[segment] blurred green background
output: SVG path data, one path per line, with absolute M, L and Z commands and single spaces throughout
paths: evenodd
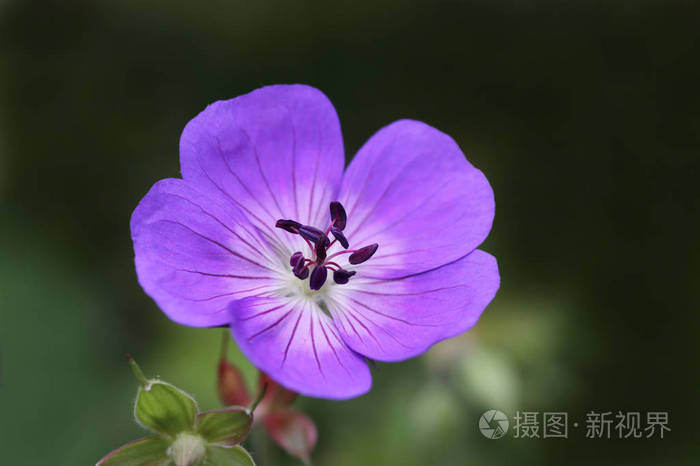
M 136 384 L 122 356 L 133 352 L 148 374 L 156 373 L 195 395 L 204 409 L 217 408 L 214 379 L 221 330 L 193 330 L 171 323 L 144 294 L 136 282 L 128 223 L 133 208 L 155 180 L 178 175 L 178 140 L 183 126 L 210 102 L 239 95 L 266 84 L 300 82 L 320 87 L 336 105 L 343 127 L 348 159 L 375 130 L 404 116 L 426 121 L 453 136 L 474 164 L 486 173 L 496 193 L 497 213 L 493 231 L 483 247 L 500 259 L 502 289 L 474 330 L 406 363 L 379 365 L 370 394 L 347 402 L 302 399 L 297 404 L 314 418 L 321 434 L 314 458 L 318 465 L 671 465 L 699 464 L 698 342 L 699 232 L 698 160 L 700 153 L 700 5 L 689 1 L 519 1 L 515 0 L 327 2 L 170 1 L 4 1 L 0 3 L 0 459 L 2 465 L 86 465 L 143 432 L 130 418 Z M 568 411 L 569 439 L 487 439 L 477 429 L 479 415 L 491 407 L 505 411 Z M 585 439 L 586 412 L 669 411 L 671 431 L 662 439 Z M 262 466 L 300 464 L 268 444 L 250 446 Z

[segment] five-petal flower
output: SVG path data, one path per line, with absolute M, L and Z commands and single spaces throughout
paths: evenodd
M 456 143 L 447 135 L 419 121 L 401 120 L 382 128 L 364 144 L 343 174 L 344 152 L 339 120 L 332 105 L 320 91 L 304 85 L 267 86 L 234 99 L 211 104 L 185 127 L 180 144 L 181 179 L 159 180 L 142 200 L 130 220 L 139 283 L 173 321 L 195 327 L 230 325 L 234 339 L 252 363 L 288 388 L 309 396 L 340 399 L 358 396 L 370 389 L 371 377 L 365 360 L 398 361 L 419 355 L 438 341 L 461 334 L 473 326 L 500 286 L 495 258 L 476 248 L 489 234 L 495 209 L 493 193 L 485 176 L 468 162 Z

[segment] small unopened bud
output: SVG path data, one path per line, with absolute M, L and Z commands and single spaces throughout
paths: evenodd
M 308 417 L 302 413 L 287 407 L 286 409 L 274 411 L 268 414 L 263 423 L 274 442 L 291 455 L 297 457 L 309 465 L 311 455 L 317 440 L 317 430 L 313 421 Z
M 217 389 L 220 400 L 223 404 L 228 406 L 233 405 L 244 406 L 250 403 L 250 398 L 242 372 L 227 359 L 227 355 L 228 345 L 231 338 L 229 333 L 226 329 L 222 334 L 222 340 L 217 375 Z
M 250 397 L 241 371 L 226 359 L 222 358 L 218 365 L 218 373 L 217 388 L 219 397 L 222 403 L 227 406 L 233 405 L 244 406 L 250 404 Z

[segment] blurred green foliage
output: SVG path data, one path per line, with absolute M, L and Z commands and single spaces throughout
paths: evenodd
M 484 248 L 499 257 L 503 288 L 473 332 L 437 346 L 420 359 L 378 367 L 370 394 L 348 402 L 302 399 L 297 403 L 316 420 L 320 434 L 315 460 L 318 465 L 401 465 L 528 464 L 537 465 L 698 464 L 698 249 L 700 198 L 697 187 L 700 140 L 700 6 L 688 1 L 412 1 L 356 2 L 10 1 L 0 5 L 0 464 L 90 465 L 112 449 L 142 434 L 130 417 L 136 386 L 122 357 L 131 351 L 144 367 L 196 396 L 204 410 L 218 407 L 214 385 L 220 330 L 194 330 L 170 323 L 140 289 L 134 274 L 128 224 L 132 209 L 155 180 L 178 175 L 178 138 L 185 123 L 212 101 L 236 96 L 268 83 L 301 82 L 320 87 L 336 105 L 343 127 L 348 159 L 376 129 L 403 116 L 426 121 L 453 136 L 474 164 L 486 173 L 497 196 L 497 220 Z M 492 408 L 507 411 L 565 411 L 582 425 L 586 411 L 669 411 L 671 432 L 662 440 L 589 440 L 580 426 L 565 440 L 484 439 L 476 428 L 480 413 Z M 298 464 L 258 436 L 249 447 L 261 465 Z M 252 382 L 255 371 L 238 356 Z

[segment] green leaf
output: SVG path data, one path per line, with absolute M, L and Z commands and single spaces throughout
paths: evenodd
M 236 444 L 242 442 L 247 436 L 252 425 L 253 419 L 252 415 L 246 408 L 238 407 L 210 411 L 200 414 L 197 419 L 196 432 L 206 439 L 209 443 L 217 443 Z
M 137 440 L 129 443 L 112 452 L 98 462 L 96 466 L 157 466 L 166 465 L 170 460 L 167 450 L 170 445 L 170 441 L 160 436 L 152 436 L 146 438 Z
M 249 453 L 243 448 L 237 445 L 232 447 L 214 446 L 209 446 L 207 449 L 206 460 L 205 464 L 208 464 L 220 466 L 255 466 L 255 463 Z
M 135 409 L 135 417 L 143 426 L 156 432 L 168 435 L 173 437 L 180 432 L 193 428 L 198 409 L 195 400 L 184 392 L 170 384 L 161 381 L 151 380 L 146 385 L 139 387 Z

